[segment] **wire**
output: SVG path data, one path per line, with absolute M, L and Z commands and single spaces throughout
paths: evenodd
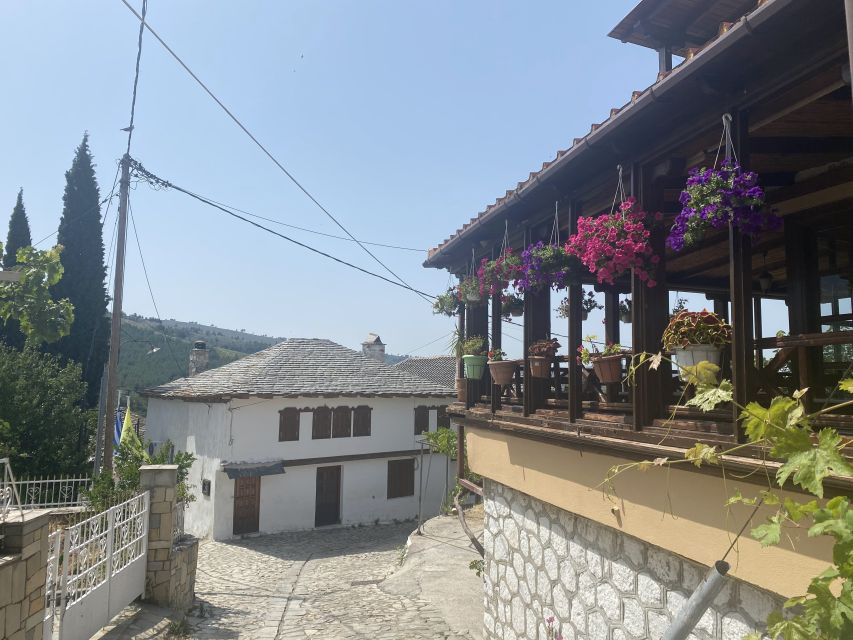
M 199 78 L 187 65 L 145 21 L 144 16 L 137 13 L 127 0 L 120 0 L 140 21 L 140 28 L 146 28 L 184 69 L 256 145 L 287 177 L 306 196 L 350 238 L 359 245 L 361 249 L 404 286 L 429 301 L 429 297 L 413 288 L 376 256 L 361 242 L 325 207 L 284 166 L 249 130 Z
M 397 282 L 380 274 L 373 272 L 308 245 L 260 224 L 222 206 L 207 198 L 162 179 L 149 171 L 136 161 L 131 159 L 131 166 L 137 174 L 151 183 L 162 188 L 170 188 L 185 194 L 248 224 L 252 225 L 282 239 L 339 263 L 376 278 L 380 279 L 393 285 L 414 292 L 429 302 L 436 297 L 416 289 L 405 283 Z
M 404 354 L 409 355 L 424 348 L 442 340 L 446 339 L 451 336 L 455 332 L 451 332 L 448 333 L 425 344 L 413 349 L 403 351 Z
M 127 147 L 126 153 L 129 155 L 134 127 L 135 106 L 136 104 L 138 83 L 140 72 L 140 66 L 145 19 L 147 11 L 147 0 L 142 0 L 142 11 L 140 19 L 140 23 L 138 39 L 138 47 L 135 68 L 130 115 L 130 122 L 127 130 L 128 134 Z

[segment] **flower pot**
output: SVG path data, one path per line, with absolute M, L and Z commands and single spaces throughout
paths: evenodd
M 462 360 L 463 358 L 465 373 L 465 377 L 469 379 L 481 379 L 483 375 L 487 358 L 486 356 L 478 355 L 463 355 Z
M 479 293 L 467 293 L 465 297 L 467 302 L 479 302 L 481 301 L 481 297 Z
M 467 380 L 464 378 L 456 378 L 455 381 L 456 386 L 457 400 L 462 403 L 467 403 Z
M 550 377 L 551 364 L 550 359 L 543 356 L 528 356 L 529 372 L 532 377 L 541 378 L 546 378 Z
M 616 355 L 592 357 L 591 361 L 595 373 L 599 380 L 603 384 L 610 384 L 620 382 L 622 377 L 621 375 L 622 369 L 621 365 L 623 356 L 620 354 L 614 354 Z
M 523 314 L 523 309 L 514 309 L 510 311 L 510 315 L 514 317 L 521 317 Z
M 619 311 L 619 318 L 621 322 L 629 324 L 632 323 L 632 313 L 629 311 Z
M 495 385 L 507 385 L 512 383 L 517 364 L 517 360 L 503 360 L 501 361 L 489 361 L 488 363 L 491 376 Z
M 582 310 L 582 315 L 581 313 L 582 319 L 582 321 L 587 321 L 588 317 L 588 311 L 584 310 Z
M 679 374 L 682 380 L 686 380 L 688 377 L 685 371 L 680 367 L 692 367 L 703 361 L 707 361 L 720 367 L 721 359 L 721 348 L 711 345 L 687 345 L 689 346 L 673 349 L 673 354 L 676 364 L 679 365 Z

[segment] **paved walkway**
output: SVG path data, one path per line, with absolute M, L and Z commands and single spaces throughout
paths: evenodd
M 432 594 L 445 590 L 431 580 L 422 585 L 415 578 L 418 572 L 402 571 L 399 580 L 384 582 L 400 567 L 412 523 L 261 536 L 232 542 L 204 541 L 200 544 L 195 607 L 187 618 L 189 637 L 204 639 L 245 638 L 263 640 L 417 639 L 476 639 L 482 622 L 482 583 L 468 568 L 469 561 L 478 557 L 468 546 L 461 529 L 452 534 L 449 528 L 456 518 L 447 518 L 440 528 L 427 521 L 426 535 L 414 544 L 416 563 L 432 564 L 427 558 L 433 553 L 446 583 L 468 584 L 473 591 L 475 610 L 467 616 L 448 616 L 448 602 Z M 144 605 L 138 612 L 126 611 L 122 622 L 101 636 L 106 640 L 168 637 L 169 625 L 161 614 Z M 449 568 L 437 560 L 450 549 L 461 558 Z M 418 546 L 427 542 L 430 550 Z

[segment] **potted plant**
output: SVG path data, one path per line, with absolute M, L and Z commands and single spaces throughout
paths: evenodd
M 662 336 L 663 348 L 673 353 L 675 361 L 679 367 L 682 380 L 687 378 L 685 367 L 695 367 L 698 363 L 706 361 L 718 366 L 720 365 L 722 348 L 731 343 L 732 329 L 730 325 L 713 312 L 705 310 L 699 312 L 681 311 L 672 317 Z
M 465 377 L 469 379 L 481 379 L 483 374 L 487 358 L 485 354 L 486 352 L 486 340 L 481 336 L 471 336 L 461 342 L 461 349 L 465 372 Z
M 677 297 L 669 317 L 671 318 L 683 311 L 687 311 L 687 304 L 688 302 L 686 298 Z
M 593 291 L 586 292 L 582 299 L 582 320 L 585 321 L 588 319 L 588 313 L 593 310 L 598 309 L 603 309 L 604 307 L 595 300 L 595 295 Z M 556 310 L 559 317 L 565 318 L 569 318 L 569 304 L 567 296 L 561 302 Z
M 532 291 L 539 291 L 546 288 L 551 287 L 557 290 L 566 288 L 570 284 L 578 280 L 579 275 L 580 263 L 575 257 L 568 254 L 563 247 L 540 242 L 526 248 L 521 255 L 521 266 L 518 271 L 519 275 L 514 284 L 521 292 Z
M 511 384 L 517 364 L 517 360 L 505 360 L 506 354 L 503 350 L 494 349 L 488 352 L 488 360 L 489 370 L 493 380 L 494 384 L 501 385 Z
M 692 169 L 680 198 L 682 209 L 676 218 L 667 239 L 668 246 L 677 252 L 700 241 L 709 228 L 722 229 L 731 225 L 740 232 L 753 237 L 764 231 L 777 231 L 781 226 L 781 219 L 765 207 L 765 193 L 758 183 L 758 175 L 754 172 L 743 171 L 737 162 L 727 158 L 720 167 Z
M 463 339 L 459 333 L 458 329 L 454 329 L 450 340 L 449 347 L 450 353 L 458 359 L 461 359 L 463 355 L 462 346 Z M 455 377 L 455 383 L 458 401 L 464 403 L 467 401 L 467 383 L 465 377 Z
M 589 348 L 582 345 L 577 349 L 582 363 L 586 365 L 592 365 L 594 371 L 600 382 L 604 384 L 619 383 L 622 378 L 622 358 L 627 352 L 617 343 L 606 344 L 603 350 L 599 351 L 596 342 L 598 336 L 590 335 L 583 339 L 589 344 Z
M 449 287 L 446 292 L 437 296 L 433 302 L 433 313 L 437 315 L 445 315 L 451 317 L 457 315 L 462 305 L 459 296 L 459 292 L 457 287 Z
M 512 294 L 503 294 L 501 297 L 502 304 L 501 308 L 503 317 L 518 317 L 523 315 L 524 307 L 524 301 L 522 297 L 514 293 Z
M 652 216 L 636 209 L 635 198 L 629 198 L 620 204 L 619 210 L 593 217 L 580 217 L 577 223 L 578 231 L 570 237 L 565 247 L 567 253 L 578 258 L 597 279 L 599 283 L 614 284 L 615 279 L 632 271 L 649 287 L 656 287 L 655 272 L 661 257 L 655 255 L 650 242 L 651 228 L 655 222 L 662 219 L 660 212 Z
M 477 272 L 480 294 L 491 296 L 503 291 L 508 287 L 510 282 L 518 279 L 522 263 L 521 257 L 513 253 L 512 248 L 507 248 L 502 255 L 495 260 L 490 260 L 483 258 Z
M 529 372 L 532 377 L 543 378 L 549 378 L 551 366 L 557 351 L 561 346 L 556 338 L 548 339 L 539 340 L 531 344 L 528 350 L 528 361 L 530 370 Z
M 459 283 L 459 291 L 461 300 L 468 304 L 476 305 L 482 301 L 483 297 L 480 292 L 480 288 L 479 281 L 474 277 L 466 277 Z
M 619 318 L 621 322 L 628 324 L 632 323 L 632 301 L 630 298 L 626 298 L 619 301 Z

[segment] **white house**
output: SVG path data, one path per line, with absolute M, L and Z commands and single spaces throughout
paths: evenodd
M 198 499 L 187 508 L 185 529 L 196 536 L 224 539 L 247 533 L 304 530 L 318 526 L 363 524 L 415 518 L 420 508 L 424 518 L 437 513 L 453 474 L 444 456 L 423 452 L 421 433 L 449 423 L 443 407 L 453 401 L 454 390 L 390 366 L 384 363 L 384 345 L 377 338 L 360 353 L 324 339 L 290 339 L 227 365 L 148 390 L 147 434 L 154 442 L 172 441 L 177 449 L 192 452 L 197 458 L 188 478 Z

